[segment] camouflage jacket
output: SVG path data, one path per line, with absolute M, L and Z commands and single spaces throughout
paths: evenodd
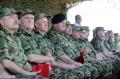
M 54 46 L 53 45 L 50 41 L 51 40 L 48 40 L 46 35 L 39 32 L 37 32 L 35 31 L 33 36 L 35 41 L 37 44 L 41 53 L 44 54 L 49 54 L 47 53 L 53 54 L 54 50 Z
M 25 30 L 20 30 L 18 34 L 19 37 L 21 41 L 22 47 L 24 50 L 26 55 L 31 54 L 36 54 L 40 55 L 41 53 L 38 46 L 35 41 L 33 35 L 35 34 L 32 33 L 30 34 L 24 31 Z
M 8 59 L 12 61 L 21 67 L 23 67 L 27 62 L 27 58 L 25 54 L 24 55 L 24 50 L 22 49 L 20 40 L 19 39 L 15 34 L 13 35 L 8 32 L 4 30 L 1 30 L 0 33 L 0 58 L 3 59 L 7 58 Z
M 91 41 L 92 46 L 94 47 L 96 51 L 101 52 L 103 52 L 108 51 L 104 44 L 104 41 L 102 40 L 98 37 L 94 37 Z
M 76 53 L 78 53 L 78 51 L 70 41 L 68 41 L 68 40 L 64 35 L 64 34 L 55 30 L 51 29 L 51 30 L 48 35 L 49 38 L 54 45 L 55 50 L 55 54 L 59 57 L 65 54 L 71 58 L 72 59 L 76 59 L 77 55 Z

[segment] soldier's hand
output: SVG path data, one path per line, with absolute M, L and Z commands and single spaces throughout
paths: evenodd
M 85 54 L 89 53 L 90 51 L 91 53 L 91 49 L 89 48 L 85 48 L 84 51 Z
M 75 62 L 76 67 L 81 66 L 82 66 L 84 65 L 78 62 Z
M 53 63 L 54 62 L 54 58 L 52 57 L 50 57 L 50 62 Z
M 28 71 L 31 71 L 32 69 L 32 67 L 30 63 L 26 63 L 24 66 L 24 69 Z
M 67 68 L 70 69 L 75 69 L 76 67 L 76 65 L 68 65 Z
M 87 66 L 91 66 L 91 64 L 89 63 L 84 63 L 83 65 Z
M 35 72 L 30 72 L 26 75 L 32 75 L 30 76 L 34 75 L 32 76 L 36 75 L 42 71 L 40 70 Z

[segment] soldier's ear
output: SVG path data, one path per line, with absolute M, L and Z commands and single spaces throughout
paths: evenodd
M 34 27 L 38 26 L 38 22 L 36 21 L 34 25 L 36 26 Z
M 3 23 L 2 19 L 0 19 L 0 25 L 4 24 Z

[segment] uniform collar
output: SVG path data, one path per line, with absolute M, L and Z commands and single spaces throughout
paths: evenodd
M 16 35 L 16 32 L 13 34 L 9 32 L 1 27 L 0 26 L 0 30 L 4 31 L 6 35 L 10 35 L 11 36 Z
M 34 34 L 34 32 L 30 33 L 29 33 L 22 28 L 20 28 L 18 32 L 20 34 L 24 34 L 26 36 L 32 36 L 30 35 Z

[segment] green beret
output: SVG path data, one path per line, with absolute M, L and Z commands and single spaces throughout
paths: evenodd
M 4 17 L 5 16 L 7 16 L 11 14 L 15 14 L 14 13 L 18 15 L 22 13 L 21 12 L 17 12 L 14 8 L 0 8 L 0 19 Z

